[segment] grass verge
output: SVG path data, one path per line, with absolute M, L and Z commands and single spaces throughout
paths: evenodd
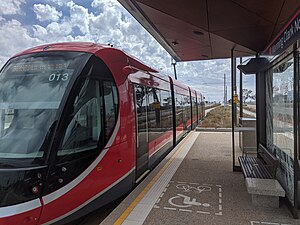
M 199 127 L 210 128 L 231 128 L 232 122 L 232 109 L 230 105 L 229 105 L 225 107 L 224 106 L 220 106 L 213 109 L 209 112 L 208 112 L 206 116 L 200 124 Z M 248 118 L 252 117 L 244 113 L 244 117 Z M 237 109 L 237 120 L 239 120 L 239 112 Z

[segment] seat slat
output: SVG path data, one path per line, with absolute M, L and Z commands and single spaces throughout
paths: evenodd
M 271 179 L 275 177 L 276 170 L 278 165 L 278 159 L 269 152 L 261 145 L 259 145 L 258 157 L 254 157 L 242 156 L 238 157 L 239 162 L 241 166 L 243 173 L 245 177 L 254 178 Z

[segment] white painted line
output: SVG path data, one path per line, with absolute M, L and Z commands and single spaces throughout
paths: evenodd
M 194 185 L 199 185 L 199 183 L 188 183 Z
M 160 204 L 159 203 L 161 199 L 162 198 L 159 198 L 156 203 L 156 204 Z
M 255 221 L 250 221 L 251 225 L 263 224 L 266 225 L 293 225 L 291 224 L 284 224 L 271 222 L 267 222 Z
M 176 211 L 176 208 L 164 207 L 164 209 Z
M 261 224 L 272 225 L 281 225 L 278 223 L 274 223 L 266 222 L 254 221 L 250 221 L 251 223 L 251 225 L 257 224 Z
M 157 208 L 157 209 L 161 207 L 158 206 L 156 205 L 155 204 L 153 208 Z
M 180 209 L 179 210 L 179 211 L 188 212 L 192 212 L 192 210 Z
M 261 222 L 261 224 L 272 225 L 281 225 L 279 223 L 275 223 L 267 222 Z
M 177 183 L 183 184 L 187 184 L 187 182 L 183 182 L 177 181 Z
M 198 211 L 197 212 L 197 213 L 204 214 L 210 214 L 210 212 Z
M 215 215 L 220 215 L 221 217 L 222 213 L 222 186 L 220 185 L 215 185 L 219 187 L 219 210 L 220 212 L 219 213 L 215 213 Z

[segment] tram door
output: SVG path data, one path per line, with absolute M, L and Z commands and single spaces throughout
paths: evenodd
M 139 85 L 135 85 L 134 88 L 135 98 L 135 102 L 136 124 L 136 159 L 136 180 L 138 181 L 140 177 L 148 171 L 148 163 L 149 159 L 148 148 L 148 144 L 149 140 L 148 135 L 147 112 L 147 99 L 146 88 L 143 86 Z

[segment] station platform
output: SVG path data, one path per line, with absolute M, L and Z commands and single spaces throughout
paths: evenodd
M 279 208 L 275 208 L 257 207 L 252 205 L 251 195 L 248 194 L 245 184 L 245 180 L 241 172 L 232 172 L 232 163 L 231 132 L 202 132 L 192 131 L 143 181 L 139 186 L 118 205 L 101 223 L 101 225 L 121 224 L 126 225 L 188 224 L 215 225 L 257 225 L 261 224 L 278 225 L 300 225 L 300 220 L 293 219 L 292 215 L 285 205 L 281 204 Z M 85 224 L 95 225 L 100 223 L 87 220 Z

